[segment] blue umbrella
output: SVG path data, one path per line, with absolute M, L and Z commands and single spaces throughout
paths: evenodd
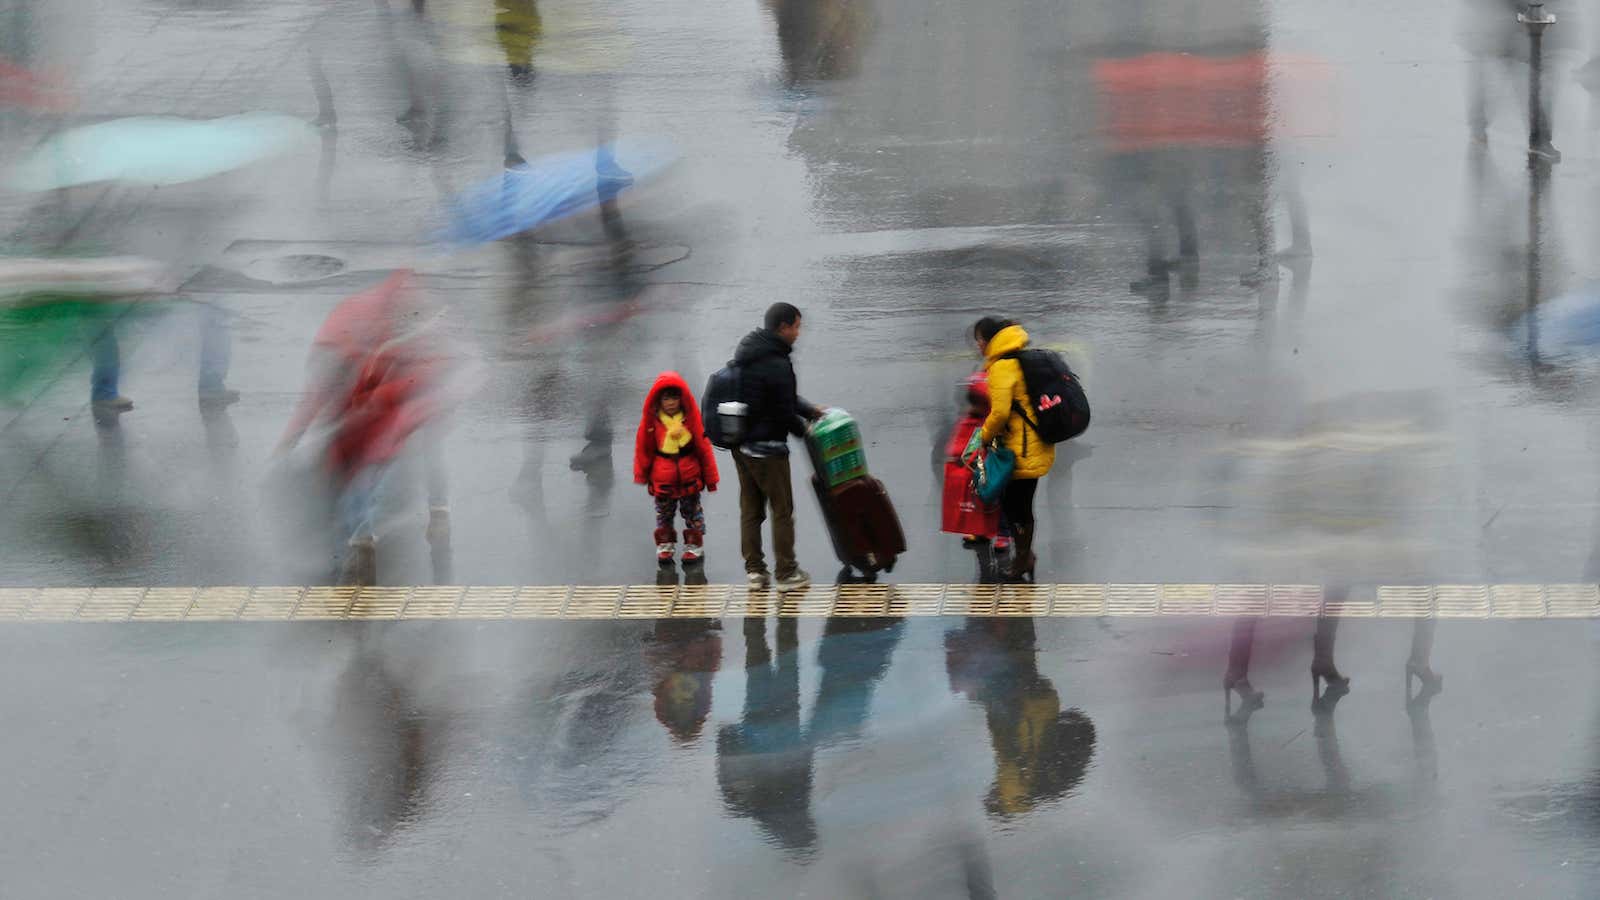
M 441 239 L 458 244 L 484 244 L 539 227 L 594 206 L 667 167 L 675 158 L 669 145 L 658 141 L 629 140 L 601 145 L 598 149 L 552 154 L 512 168 L 463 192 L 449 205 L 449 222 L 440 233 Z

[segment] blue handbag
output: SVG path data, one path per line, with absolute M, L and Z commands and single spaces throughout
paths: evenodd
M 985 505 L 992 505 L 998 502 L 1006 485 L 1012 478 L 1016 465 L 1016 458 L 1014 452 L 1003 446 L 997 446 L 990 449 L 978 458 L 974 481 L 977 496 Z

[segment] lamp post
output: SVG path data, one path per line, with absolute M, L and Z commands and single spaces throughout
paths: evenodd
M 1560 154 L 1552 145 L 1549 117 L 1545 114 L 1542 99 L 1542 39 L 1545 29 L 1556 23 L 1556 17 L 1544 10 L 1543 0 L 1531 0 L 1525 11 L 1518 14 L 1518 21 L 1523 24 L 1529 36 L 1530 46 L 1529 112 L 1530 120 L 1529 153 L 1543 157 L 1549 162 L 1559 162 Z

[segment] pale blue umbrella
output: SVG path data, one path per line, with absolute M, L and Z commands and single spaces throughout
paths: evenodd
M 44 191 L 104 181 L 122 181 L 153 185 L 171 185 L 210 177 L 286 152 L 315 139 L 316 129 L 295 117 L 270 113 L 250 113 L 206 120 L 159 116 L 122 118 L 74 128 L 52 135 L 12 169 L 6 183 L 15 190 Z

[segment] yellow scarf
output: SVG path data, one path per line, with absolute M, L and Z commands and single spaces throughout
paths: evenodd
M 683 424 L 683 413 L 669 415 L 658 412 L 659 421 L 666 427 L 659 430 L 660 438 L 660 449 L 663 453 L 672 454 L 679 453 L 691 443 L 691 436 L 688 430 Z

